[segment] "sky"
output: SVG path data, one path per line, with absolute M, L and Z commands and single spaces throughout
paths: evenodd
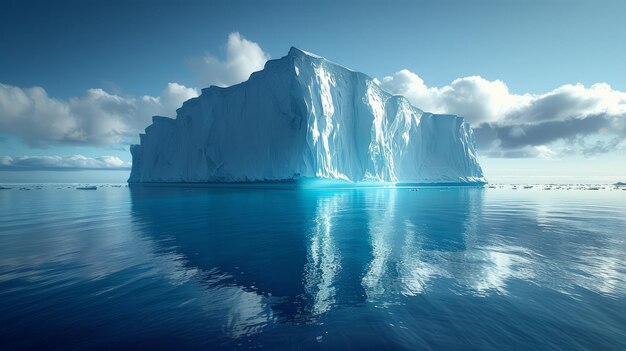
M 284 56 L 292 45 L 313 52 L 352 69 L 369 74 L 388 92 L 406 96 L 414 105 L 429 112 L 461 114 L 473 126 L 481 162 L 487 179 L 493 182 L 613 182 L 626 179 L 626 28 L 623 24 L 625 1 L 528 0 L 424 1 L 264 1 L 8 1 L 0 1 L 0 182 L 29 181 L 110 182 L 127 180 L 131 160 L 129 145 L 138 142 L 138 135 L 150 123 L 152 114 L 175 117 L 175 109 L 209 85 L 227 86 L 246 80 L 250 73 L 261 69 L 267 60 Z

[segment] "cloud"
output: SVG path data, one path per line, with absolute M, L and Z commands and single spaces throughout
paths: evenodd
M 22 171 L 45 170 L 59 171 L 78 170 L 130 170 L 130 164 L 114 156 L 104 156 L 93 158 L 80 155 L 67 155 L 65 156 L 22 156 L 18 157 L 0 156 L 0 170 Z
M 624 149 L 626 142 L 626 92 L 618 91 L 603 82 L 587 87 L 581 84 L 567 84 L 542 94 L 512 94 L 504 81 L 487 79 L 477 76 L 459 78 L 442 87 L 430 87 L 416 74 L 408 70 L 402 70 L 376 81 L 380 86 L 391 93 L 407 97 L 412 104 L 426 111 L 462 115 L 473 125 L 480 154 L 492 157 L 533 157 L 556 158 L 563 154 L 577 153 L 588 157 Z M 83 95 L 63 100 L 50 97 L 42 87 L 23 88 L 0 83 L 0 133 L 20 137 L 28 146 L 43 147 L 60 144 L 107 146 L 136 142 L 138 133 L 150 124 L 152 115 L 175 116 L 175 110 L 186 100 L 198 95 L 198 90 L 170 82 L 160 95 L 135 97 L 108 92 L 102 89 L 89 89 Z M 212 85 L 227 86 L 246 80 L 252 72 L 261 70 L 270 56 L 257 44 L 234 32 L 228 36 L 223 61 L 211 53 L 190 61 L 190 67 L 195 71 L 202 86 Z
M 478 145 L 484 147 L 495 141 L 499 142 L 499 146 L 505 149 L 513 149 L 528 146 L 535 146 L 544 145 L 555 141 L 560 140 L 600 133 L 600 130 L 611 127 L 614 122 L 614 118 L 606 115 L 596 115 L 583 118 L 570 118 L 562 120 L 555 120 L 536 123 L 528 123 L 528 122 L 516 124 L 512 123 L 484 123 L 474 128 L 477 138 Z
M 569 140 L 563 149 L 563 153 L 578 153 L 588 157 L 592 157 L 597 155 L 616 151 L 617 150 L 622 150 L 626 144 L 626 138 L 615 137 L 605 140 L 596 140 L 589 143 L 585 138 L 579 137 L 577 138 L 573 138 Z
M 376 81 L 382 88 L 393 94 L 406 96 L 412 104 L 425 110 L 436 113 L 450 113 L 464 116 L 474 127 L 477 143 L 482 154 L 493 157 L 535 157 L 554 158 L 559 156 L 555 151 L 547 152 L 548 146 L 558 141 L 570 145 L 562 150 L 568 153 L 574 152 L 587 156 L 616 151 L 626 138 L 626 92 L 615 90 L 605 83 L 600 83 L 587 87 L 581 84 L 568 84 L 543 94 L 512 94 L 506 84 L 499 80 L 490 81 L 478 76 L 460 78 L 443 87 L 428 87 L 418 75 L 405 69 Z M 612 136 L 611 141 L 601 140 L 607 136 Z
M 119 89 L 112 89 L 118 93 L 113 93 L 97 88 L 87 90 L 83 95 L 63 100 L 51 97 L 43 87 L 24 88 L 0 83 L 0 133 L 19 137 L 26 144 L 32 147 L 45 147 L 60 144 L 101 146 L 135 142 L 139 133 L 151 123 L 151 117 L 155 115 L 174 117 L 176 109 L 185 101 L 199 95 L 199 90 L 176 83 L 169 83 L 163 92 L 158 96 L 124 96 L 119 93 Z M 226 61 L 221 61 L 209 53 L 200 59 L 192 60 L 192 67 L 197 73 L 201 84 L 225 86 L 235 84 L 247 79 L 252 72 L 262 69 L 269 57 L 257 43 L 245 39 L 238 33 L 231 33 L 226 44 Z
M 449 113 L 465 116 L 469 122 L 473 123 L 496 120 L 510 111 L 511 107 L 523 105 L 531 98 L 527 95 L 511 95 L 506 85 L 501 80 L 489 81 L 478 76 L 474 76 L 456 79 L 449 85 L 439 88 L 426 86 L 423 80 L 416 74 L 407 70 L 401 70 L 393 75 L 385 77 L 378 84 L 384 89 L 393 94 L 405 96 L 414 105 L 426 111 L 437 113 Z
M 150 96 L 130 97 L 111 94 L 101 89 L 89 89 L 81 96 L 63 100 L 50 97 L 43 87 L 23 88 L 0 83 L 0 132 L 20 137 L 28 146 L 43 147 L 53 144 L 107 145 L 134 140 L 139 132 L 149 125 L 153 115 L 174 116 L 177 108 L 181 106 L 182 102 L 198 95 L 197 90 L 175 83 L 169 83 L 161 95 L 156 97 Z
M 237 32 L 234 32 L 229 34 L 226 46 L 226 59 L 222 61 L 212 54 L 208 53 L 203 57 L 190 60 L 190 65 L 197 75 L 200 86 L 204 87 L 213 85 L 224 87 L 239 83 L 248 79 L 251 73 L 263 69 L 264 65 L 270 58 L 269 54 L 265 53 L 258 44 L 244 38 Z

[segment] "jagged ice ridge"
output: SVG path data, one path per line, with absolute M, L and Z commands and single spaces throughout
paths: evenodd
M 484 183 L 483 172 L 477 160 L 472 130 L 462 117 L 427 113 L 411 105 L 406 98 L 385 93 L 368 75 L 350 70 L 320 57 L 292 47 L 287 56 L 267 62 L 263 70 L 253 73 L 248 81 L 226 88 L 212 86 L 203 90 L 199 97 L 188 100 L 177 111 L 177 119 L 156 116 L 140 137 L 140 144 L 131 146 L 133 161 L 129 182 L 227 182 L 272 181 L 306 178 L 338 179 L 353 182 L 458 183 Z

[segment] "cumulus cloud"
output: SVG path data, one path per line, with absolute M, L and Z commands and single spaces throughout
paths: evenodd
M 238 32 L 234 32 L 229 35 L 226 47 L 226 60 L 221 60 L 212 54 L 207 53 L 204 57 L 190 60 L 190 65 L 197 75 L 200 86 L 207 86 L 214 85 L 222 87 L 228 86 L 242 82 L 248 79 L 251 73 L 261 70 L 266 62 L 270 58 L 269 54 L 265 53 L 257 43 L 243 38 Z
M 22 156 L 18 157 L 0 156 L 0 170 L 24 171 L 39 170 L 54 170 L 58 171 L 75 170 L 126 170 L 130 169 L 130 164 L 114 156 L 104 156 L 93 158 L 80 155 L 67 155 L 65 156 Z
M 140 131 L 150 124 L 152 115 L 174 116 L 177 108 L 181 106 L 182 102 L 198 95 L 197 90 L 175 83 L 169 83 L 160 96 L 129 97 L 112 94 L 100 89 L 89 89 L 81 96 L 64 100 L 50 97 L 43 87 L 23 88 L 0 83 L 0 132 L 20 137 L 27 144 L 31 146 L 42 147 L 57 143 L 85 145 L 108 145 L 133 140 Z
M 45 147 L 56 144 L 89 145 L 99 146 L 135 142 L 138 134 L 151 123 L 151 117 L 155 115 L 174 117 L 175 111 L 185 101 L 199 95 L 199 90 L 176 83 L 169 83 L 163 92 L 158 96 L 126 96 L 96 88 L 87 90 L 83 95 L 65 99 L 59 99 L 49 96 L 46 90 L 41 87 L 24 88 L 0 83 L 0 133 L 19 137 L 28 145 L 34 147 Z M 206 54 L 202 59 L 192 60 L 192 68 L 197 72 L 201 84 L 225 86 L 235 84 L 247 79 L 252 72 L 262 69 L 269 57 L 257 43 L 245 39 L 238 33 L 231 33 L 226 44 L 226 59 L 222 61 L 210 54 Z
M 566 153 L 575 153 L 590 156 L 624 149 L 626 137 L 626 92 L 616 90 L 607 84 L 601 83 L 586 87 L 581 84 L 568 84 L 542 94 L 513 94 L 503 81 L 487 79 L 477 76 L 459 78 L 442 87 L 430 87 L 416 74 L 408 70 L 402 70 L 376 81 L 380 86 L 391 93 L 405 96 L 416 106 L 426 111 L 462 115 L 474 128 L 480 154 L 492 157 L 533 157 L 554 158 Z M 111 145 L 136 141 L 137 134 L 150 124 L 152 115 L 174 116 L 176 109 L 186 100 L 198 95 L 198 90 L 171 82 L 159 96 L 129 97 L 99 89 L 89 89 L 83 95 L 66 99 L 54 99 L 41 87 L 23 88 L 0 83 L 0 133 L 19 137 L 29 146 L 44 147 L 57 144 L 92 145 Z M 225 48 L 225 56 L 223 60 L 212 54 L 190 61 L 190 66 L 196 72 L 200 85 L 228 86 L 246 80 L 252 72 L 261 70 L 270 56 L 256 43 L 235 32 L 229 35 Z
M 465 116 L 470 123 L 474 124 L 478 122 L 493 121 L 510 112 L 512 108 L 525 104 L 530 99 L 530 95 L 514 95 L 510 93 L 506 84 L 499 80 L 489 81 L 478 76 L 473 76 L 456 79 L 449 85 L 440 88 L 436 87 L 428 87 L 418 75 L 408 70 L 401 70 L 393 75 L 385 77 L 378 84 L 384 89 L 393 94 L 405 96 L 413 104 L 424 110 L 436 113 L 450 113 Z
M 460 78 L 443 87 L 428 87 L 418 75 L 406 69 L 376 81 L 380 86 L 391 93 L 404 96 L 415 105 L 427 111 L 438 113 L 450 113 L 464 116 L 474 127 L 477 143 L 483 155 L 495 157 L 535 157 L 554 158 L 559 154 L 548 147 L 555 142 L 561 142 L 569 145 L 562 150 L 569 152 L 576 152 L 587 156 L 614 151 L 620 147 L 626 138 L 626 92 L 615 90 L 605 83 L 601 83 L 586 87 L 581 84 L 568 84 L 543 94 L 512 94 L 506 84 L 499 80 L 490 81 L 478 76 Z M 609 141 L 599 139 L 608 135 L 612 136 Z

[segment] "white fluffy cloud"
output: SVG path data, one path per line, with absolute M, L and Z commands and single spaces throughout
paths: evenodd
M 382 88 L 393 94 L 405 96 L 412 104 L 424 110 L 436 113 L 450 113 L 463 116 L 474 126 L 479 146 L 482 150 L 482 154 L 497 157 L 534 157 L 553 158 L 557 154 L 548 147 L 554 143 L 560 141 L 568 145 L 562 149 L 568 152 L 578 152 L 586 156 L 618 150 L 626 138 L 626 92 L 615 90 L 605 83 L 600 83 L 587 87 L 580 84 L 568 84 L 543 94 L 512 94 L 506 84 L 500 80 L 490 81 L 478 76 L 460 78 L 443 87 L 428 87 L 418 75 L 407 70 L 403 70 L 377 81 Z M 594 142 L 588 143 L 586 138 L 595 138 Z
M 615 151 L 626 146 L 626 93 L 613 89 L 607 84 L 601 83 L 586 87 L 580 84 L 568 84 L 542 94 L 515 94 L 510 92 L 506 84 L 499 80 L 490 81 L 479 76 L 461 77 L 442 87 L 430 87 L 416 74 L 406 69 L 376 81 L 380 86 L 391 93 L 405 96 L 416 106 L 426 111 L 462 115 L 474 127 L 476 138 L 481 154 L 494 157 L 558 157 L 559 152 L 578 153 L 588 156 Z M 0 83 L 0 133 L 20 137 L 27 145 L 43 147 L 53 144 L 109 145 L 136 141 L 137 134 L 150 124 L 152 115 L 174 116 L 176 109 L 186 100 L 198 95 L 198 90 L 171 82 L 159 96 L 128 97 L 110 93 L 100 89 L 89 89 L 83 95 L 65 100 L 53 98 L 41 87 L 23 88 Z M 190 61 L 191 68 L 196 72 L 201 85 L 229 86 L 246 80 L 252 72 L 261 70 L 269 57 L 258 44 L 244 38 L 237 32 L 229 34 L 225 49 L 225 59 L 221 60 L 211 54 Z M 556 152 L 555 143 L 560 143 Z
M 391 93 L 405 96 L 416 106 L 433 113 L 450 113 L 464 116 L 472 124 L 505 120 L 532 121 L 561 120 L 572 117 L 583 117 L 588 115 L 601 114 L 621 115 L 626 114 L 626 92 L 614 90 L 607 84 L 599 83 L 587 88 L 580 84 L 562 86 L 547 93 L 538 95 L 526 94 L 512 94 L 505 83 L 499 80 L 490 81 L 478 76 L 473 76 L 455 79 L 451 84 L 443 87 L 428 87 L 418 75 L 408 70 L 402 70 L 378 81 L 380 86 Z
M 80 155 L 68 155 L 66 156 L 22 156 L 18 157 L 0 156 L 0 169 L 9 170 L 97 170 L 101 169 L 116 170 L 129 170 L 130 164 L 123 161 L 119 158 L 114 156 L 104 156 L 93 158 Z
M 382 88 L 393 94 L 405 96 L 414 105 L 424 110 L 436 113 L 450 113 L 464 116 L 472 123 L 495 120 L 510 111 L 512 107 L 526 103 L 530 99 L 528 95 L 519 96 L 510 94 L 507 86 L 499 80 L 489 81 L 477 76 L 468 77 L 456 79 L 449 85 L 440 88 L 436 87 L 428 87 L 418 75 L 408 70 L 401 70 L 390 76 L 385 77 L 378 82 Z
M 261 70 L 266 62 L 270 58 L 269 54 L 265 53 L 258 44 L 244 38 L 237 32 L 234 32 L 229 35 L 226 47 L 226 60 L 221 60 L 212 54 L 208 53 L 203 57 L 198 59 L 194 59 L 190 61 L 191 68 L 195 71 L 198 77 L 199 84 L 203 87 L 213 85 L 223 87 L 228 86 L 242 82 L 248 79 L 251 73 Z
M 169 83 L 160 96 L 127 97 L 108 93 L 101 89 L 89 89 L 81 96 L 66 100 L 51 98 L 42 87 L 22 88 L 0 83 L 0 132 L 20 137 L 26 144 L 33 146 L 44 146 L 57 143 L 76 144 L 103 145 L 115 144 L 136 138 L 137 133 L 144 129 L 150 122 L 151 115 L 174 116 L 177 108 L 181 106 L 182 102 L 199 94 L 196 90 L 176 83 Z
M 136 141 L 137 135 L 150 124 L 152 115 L 175 116 L 175 110 L 181 106 L 183 102 L 198 95 L 198 90 L 175 83 L 169 83 L 164 91 L 158 96 L 129 97 L 110 93 L 102 89 L 89 89 L 83 95 L 64 100 L 50 97 L 43 87 L 24 88 L 0 83 L 0 133 L 20 137 L 28 146 L 45 147 L 52 144 L 107 145 Z M 269 57 L 257 43 L 245 39 L 238 33 L 231 33 L 226 44 L 226 61 L 221 61 L 209 53 L 200 59 L 192 60 L 192 67 L 197 73 L 201 84 L 225 86 L 234 84 L 246 80 L 252 72 L 262 69 Z

